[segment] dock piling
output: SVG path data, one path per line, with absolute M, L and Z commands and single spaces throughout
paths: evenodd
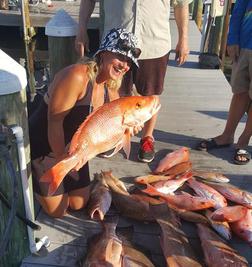
M 48 51 L 49 55 L 50 75 L 50 80 L 53 80 L 54 75 L 63 68 L 76 62 L 77 58 L 77 54 L 75 50 L 75 45 L 74 45 L 77 28 L 77 24 L 74 20 L 64 9 L 60 9 L 51 20 L 47 23 L 45 31 L 46 35 L 48 35 Z

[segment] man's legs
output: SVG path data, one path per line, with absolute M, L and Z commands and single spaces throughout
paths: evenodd
M 147 96 L 156 95 L 160 95 L 163 90 L 163 85 L 166 71 L 169 55 L 167 54 L 159 58 L 151 59 L 138 60 L 139 68 L 134 68 L 125 74 L 120 91 L 120 96 L 132 95 L 132 88 L 134 93 L 135 89 L 139 95 Z M 138 159 L 143 162 L 151 162 L 154 158 L 155 154 L 153 133 L 156 123 L 158 115 L 156 113 L 150 120 L 146 122 L 143 129 L 142 136 L 140 143 L 140 147 L 138 153 Z M 133 89 L 134 84 L 135 88 Z
M 238 61 L 233 63 L 232 68 L 231 83 L 233 95 L 230 105 L 229 109 L 228 118 L 224 130 L 221 135 L 215 137 L 207 140 L 203 140 L 197 145 L 197 149 L 202 150 L 208 150 L 216 148 L 220 148 L 234 142 L 234 137 L 237 126 L 245 112 L 247 111 L 250 101 L 249 93 L 250 83 L 250 76 L 252 75 L 247 72 L 250 70 L 249 65 L 249 58 L 250 52 L 247 50 L 241 50 L 240 55 Z
M 135 72 L 134 81 L 137 91 L 141 95 L 149 96 L 152 95 L 161 95 L 163 88 L 164 80 L 166 72 L 168 60 L 169 55 L 167 54 L 162 57 L 153 59 L 140 60 L 139 63 L 140 68 Z M 155 114 L 150 120 L 145 123 L 143 130 L 142 137 L 140 142 L 140 146 L 138 152 L 138 157 L 139 161 L 146 162 L 151 162 L 154 158 L 155 154 L 153 133 L 157 120 L 158 114 Z
M 224 130 L 222 134 L 214 138 L 214 139 L 218 145 L 233 143 L 234 141 L 234 135 L 238 124 L 243 116 L 247 110 L 249 106 L 250 101 L 251 101 L 249 97 L 248 92 L 245 92 L 237 94 L 239 93 L 233 95 L 230 105 L 229 110 L 228 117 Z

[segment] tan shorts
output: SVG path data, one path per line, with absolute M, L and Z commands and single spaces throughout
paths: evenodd
M 231 80 L 232 92 L 235 94 L 246 92 L 248 92 L 251 99 L 252 99 L 252 50 L 246 49 L 241 49 L 239 58 L 237 62 L 233 63 L 232 70 Z

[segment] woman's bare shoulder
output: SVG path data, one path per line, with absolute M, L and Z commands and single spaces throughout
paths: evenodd
M 66 67 L 63 72 L 62 74 L 65 75 L 69 75 L 77 77 L 79 76 L 84 78 L 87 74 L 87 69 L 88 69 L 86 64 L 81 64 L 77 63 Z
M 73 94 L 77 93 L 78 94 L 82 93 L 83 89 L 83 85 L 85 87 L 89 79 L 87 73 L 87 66 L 83 64 L 74 64 L 69 66 L 68 66 L 63 69 L 59 72 L 58 72 L 50 86 L 49 91 L 53 92 L 51 91 L 57 92 L 60 94 L 64 93 Z M 73 90 L 69 90 L 69 88 L 75 89 Z

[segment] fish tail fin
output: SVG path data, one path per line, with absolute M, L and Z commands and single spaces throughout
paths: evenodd
M 74 157 L 70 157 L 65 159 L 64 159 L 59 162 L 51 168 L 44 173 L 40 179 L 40 182 L 44 182 L 49 183 L 48 195 L 52 195 L 57 189 L 62 181 L 69 171 L 73 169 L 75 167 L 76 163 L 76 158 Z

